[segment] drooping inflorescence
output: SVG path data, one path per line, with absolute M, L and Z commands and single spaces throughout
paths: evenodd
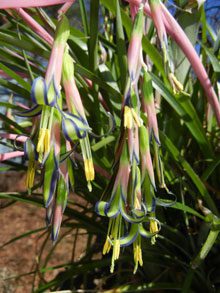
M 166 186 L 161 151 L 161 144 L 157 119 L 158 110 L 155 105 L 154 92 L 151 69 L 147 56 L 143 54 L 142 42 L 146 32 L 146 23 L 147 14 L 152 19 L 158 39 L 168 84 L 175 97 L 184 92 L 184 86 L 180 83 L 175 75 L 175 68 L 171 57 L 169 43 L 169 35 L 177 42 L 190 61 L 196 73 L 215 112 L 218 123 L 220 124 L 220 108 L 218 100 L 210 81 L 200 60 L 191 44 L 175 20 L 160 0 L 128 0 L 130 9 L 129 14 L 132 21 L 132 30 L 127 50 L 127 62 L 126 83 L 122 95 L 119 133 L 115 153 L 115 158 L 109 183 L 101 198 L 95 205 L 95 210 L 100 216 L 109 218 L 106 240 L 103 249 L 104 255 L 112 251 L 112 257 L 110 271 L 114 272 L 115 262 L 119 259 L 121 248 L 132 245 L 134 258 L 134 274 L 139 266 L 143 266 L 142 245 L 142 238 L 150 238 L 152 244 L 156 244 L 156 239 L 161 227 L 160 222 L 157 218 L 157 205 L 168 205 L 173 200 L 167 202 L 157 198 L 158 189 L 162 188 L 171 196 Z M 27 168 L 26 187 L 30 193 L 34 186 L 36 174 L 40 174 L 42 181 L 44 205 L 46 209 L 46 224 L 51 227 L 51 235 L 52 241 L 57 241 L 63 214 L 67 204 L 70 188 L 74 187 L 74 174 L 71 157 L 72 152 L 77 146 L 81 153 L 84 175 L 88 190 L 92 192 L 92 183 L 95 179 L 94 166 L 89 137 L 92 133 L 75 79 L 73 54 L 67 43 L 70 35 L 69 21 L 64 14 L 75 0 L 45 1 L 41 0 L 41 5 L 65 4 L 60 10 L 54 38 L 48 33 L 25 11 L 17 5 L 17 1 L 1 1 L 0 8 L 6 9 L 13 8 L 33 30 L 51 46 L 49 61 L 46 69 L 45 76 L 35 77 L 32 84 L 31 93 L 32 108 L 19 113 L 20 116 L 33 118 L 32 129 L 29 134 L 24 136 L 21 141 L 24 145 L 23 151 L 19 152 L 19 156 L 24 155 L 27 162 Z M 97 91 L 96 99 L 106 105 L 101 93 Z M 104 47 L 100 47 L 104 56 L 102 62 L 106 61 L 108 57 Z M 26 1 L 24 7 L 29 5 L 38 6 L 36 1 Z M 83 77 L 89 86 L 95 82 Z M 108 44 L 114 39 L 112 34 Z

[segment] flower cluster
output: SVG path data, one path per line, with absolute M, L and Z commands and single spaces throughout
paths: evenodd
M 155 215 L 156 201 L 155 192 L 156 188 L 153 164 L 150 149 L 150 137 L 154 141 L 155 153 L 155 161 L 160 165 L 160 160 L 158 148 L 160 144 L 151 78 L 143 61 L 142 54 L 142 38 L 144 30 L 144 20 L 143 5 L 140 5 L 135 14 L 131 38 L 128 49 L 128 74 L 122 109 L 123 120 L 122 120 L 121 137 L 116 154 L 116 160 L 112 179 L 101 201 L 96 204 L 96 210 L 99 215 L 106 216 L 110 218 L 107 236 L 103 250 L 103 254 L 108 253 L 113 247 L 112 257 L 111 272 L 113 272 L 115 260 L 119 259 L 120 247 L 127 246 L 133 243 L 134 259 L 134 273 L 137 271 L 138 265 L 143 266 L 141 243 L 142 236 L 152 239 L 152 243 L 155 243 L 155 238 L 160 229 L 160 224 Z M 142 90 L 140 94 L 138 88 L 140 82 Z M 161 167 L 158 172 L 162 172 Z M 159 178 L 163 178 L 162 173 Z M 165 183 L 160 182 L 162 186 Z
M 43 193 L 45 206 L 47 210 L 46 215 L 46 220 L 48 225 L 52 222 L 52 231 L 51 236 L 53 241 L 56 241 L 60 227 L 62 216 L 66 206 L 70 185 L 73 187 L 74 183 L 73 168 L 70 157 L 62 155 L 70 152 L 78 142 L 80 143 L 84 164 L 85 176 L 88 183 L 88 187 L 91 192 L 92 188 L 91 182 L 94 180 L 94 168 L 88 134 L 91 130 L 88 124 L 80 96 L 74 78 L 74 64 L 73 60 L 69 54 L 67 42 L 69 35 L 69 26 L 67 18 L 63 16 L 58 23 L 45 78 L 39 77 L 33 81 L 31 92 L 31 97 L 34 104 L 33 108 L 20 113 L 21 116 L 30 117 L 36 117 L 34 121 L 33 131 L 30 138 L 25 143 L 25 153 L 28 160 L 27 184 L 27 188 L 31 189 L 34 184 L 35 171 L 40 164 L 43 177 Z M 61 85 L 63 85 L 68 112 L 63 111 L 63 101 L 61 91 Z

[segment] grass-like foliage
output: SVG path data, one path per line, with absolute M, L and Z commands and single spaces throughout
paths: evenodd
M 0 191 L 0 199 L 10 203 L 18 201 L 35 205 L 39 208 L 45 208 L 45 228 L 30 231 L 7 242 L 4 246 L 35 233 L 49 236 L 45 239 L 54 243 L 46 259 L 42 258 L 45 242 L 40 250 L 37 269 L 29 274 L 39 274 L 41 282 L 32 290 L 39 292 L 62 290 L 92 289 L 96 291 L 113 289 L 118 292 L 153 291 L 177 290 L 183 292 L 209 292 L 219 289 L 219 233 L 220 229 L 219 206 L 219 146 L 220 105 L 218 97 L 219 63 L 219 37 L 207 21 L 204 5 L 199 1 L 177 1 L 173 15 L 160 0 L 126 0 L 59 1 L 1 0 L 0 5 L 0 85 L 3 96 L 0 100 L 1 114 L 0 144 L 9 148 L 8 152 L 0 151 L 0 172 L 5 173 L 12 170 L 19 172 L 26 170 L 26 193 Z M 59 266 L 61 273 L 51 280 L 44 279 L 45 272 L 58 268 L 48 266 L 49 259 L 53 257 L 53 252 L 63 238 L 70 233 L 79 233 L 83 231 L 87 248 L 79 261 Z M 74 203 L 68 195 L 73 192 Z

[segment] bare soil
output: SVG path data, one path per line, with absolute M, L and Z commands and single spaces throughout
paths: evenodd
M 45 210 L 29 204 L 19 203 L 15 203 L 7 207 L 3 207 L 9 202 L 0 198 L 0 221 L 1 225 L 0 234 L 0 293 L 25 293 L 32 292 L 34 288 L 42 281 L 47 281 L 54 277 L 61 270 L 58 269 L 50 271 L 43 275 L 33 273 L 37 268 L 41 268 L 47 256 L 54 247 L 50 240 L 47 228 L 41 231 L 20 239 L 3 247 L 1 246 L 12 239 L 30 231 L 41 228 L 45 228 L 44 214 Z M 56 266 L 61 264 L 68 263 L 78 259 L 83 253 L 85 249 L 85 236 L 77 236 L 77 244 L 74 251 L 75 231 L 62 228 L 59 235 L 65 235 L 60 243 L 55 248 L 51 258 L 47 266 Z M 25 174 L 12 173 L 6 175 L 0 174 L 0 191 L 24 191 Z M 42 256 L 41 255 L 41 248 L 45 244 Z

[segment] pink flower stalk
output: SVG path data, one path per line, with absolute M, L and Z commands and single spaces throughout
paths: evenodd
M 197 76 L 200 81 L 207 96 L 208 100 L 212 107 L 214 112 L 215 112 L 216 118 L 219 125 L 220 127 L 220 103 L 209 78 L 205 69 L 200 59 L 193 46 L 187 37 L 182 29 L 173 17 L 169 12 L 164 5 L 161 4 L 163 9 L 164 21 L 167 30 L 170 35 L 177 43 L 181 48 L 189 60 Z
M 151 15 L 154 23 L 156 27 L 158 36 L 163 50 L 165 54 L 165 52 L 167 44 L 167 36 L 166 31 L 163 20 L 163 15 L 162 8 L 160 4 L 160 0 L 149 0 L 149 4 L 151 9 Z
M 68 2 L 72 2 L 72 0 L 34 0 L 1 0 L 0 3 L 0 9 L 5 9 L 18 8 L 23 7 L 21 8 L 39 7 L 49 6 L 61 4 Z
M 210 80 L 202 63 L 193 46 L 180 26 L 177 22 L 169 12 L 165 6 L 161 3 L 163 14 L 163 21 L 167 32 L 181 48 L 190 62 L 207 96 L 208 101 L 211 105 L 216 116 L 217 121 L 220 127 L 220 105 L 216 94 L 213 88 Z M 151 11 L 149 6 L 146 2 L 144 9 L 145 13 L 151 17 Z
M 58 18 L 59 18 L 64 14 L 65 14 L 75 1 L 76 0 L 71 0 L 68 2 L 64 3 L 60 9 L 58 11 Z
M 25 22 L 29 26 L 33 29 L 33 31 L 41 37 L 47 42 L 51 45 L 53 44 L 53 39 L 47 31 L 40 25 L 26 12 L 21 8 L 15 8 L 15 10 Z M 21 1 L 17 1 L 18 3 Z M 0 7 L 1 9 L 1 5 L 0 3 Z M 36 1 L 35 1 L 36 3 L 38 2 Z M 9 2 L 8 0 L 7 2 Z
M 14 152 L 9 152 L 0 154 L 0 162 L 5 161 L 3 160 L 8 160 L 14 158 L 24 156 L 24 152 L 22 151 L 12 151 Z

